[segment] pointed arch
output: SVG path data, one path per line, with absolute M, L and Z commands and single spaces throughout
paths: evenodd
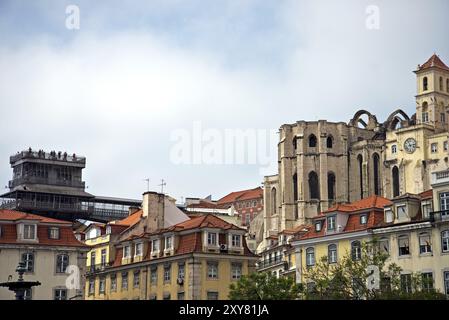
M 320 199 L 319 190 L 319 181 L 317 173 L 314 171 L 310 171 L 308 177 L 309 189 L 310 199 Z
M 332 200 L 332 201 L 336 199 L 336 192 L 335 188 L 336 184 L 336 177 L 334 173 L 330 171 L 327 176 L 328 190 L 328 200 Z
M 376 195 L 380 195 L 380 167 L 379 169 L 380 163 L 380 158 L 378 153 L 374 153 L 373 156 L 373 168 L 374 188 L 374 194 Z
M 363 158 L 361 154 L 360 153 L 357 157 L 358 167 L 359 178 L 360 192 L 360 199 L 363 199 L 364 195 L 363 175 Z
M 399 182 L 400 182 L 399 170 L 397 166 L 394 166 L 392 169 L 392 187 L 393 197 L 395 197 L 399 196 L 400 192 L 400 186 Z

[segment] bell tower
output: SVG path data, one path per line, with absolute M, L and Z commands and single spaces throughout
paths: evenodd
M 426 123 L 432 125 L 439 131 L 447 131 L 449 128 L 449 69 L 435 53 L 422 65 L 418 65 L 417 71 L 414 71 L 417 77 L 417 90 L 416 101 L 417 105 L 416 114 L 416 118 L 417 124 Z

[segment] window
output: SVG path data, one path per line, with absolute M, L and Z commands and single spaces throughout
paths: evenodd
M 433 291 L 434 287 L 433 274 L 432 272 L 424 272 L 421 274 L 422 278 L 422 291 L 426 292 L 430 292 Z
M 250 224 L 251 220 L 251 216 L 248 212 L 245 216 L 245 225 L 248 226 Z
M 314 147 L 312 148 L 316 147 L 317 143 L 317 139 L 315 135 L 311 134 L 309 137 L 309 147 Z
M 131 252 L 130 248 L 131 249 L 129 245 L 128 246 L 124 246 L 124 252 L 123 256 L 126 260 L 126 258 L 130 258 L 131 256 Z
M 336 216 L 331 216 L 327 218 L 327 230 L 330 231 L 331 231 L 335 230 L 336 224 Z
M 185 264 L 183 263 L 179 263 L 178 266 L 178 279 L 184 279 L 185 275 Z
M 440 121 L 443 123 L 445 123 L 445 115 L 446 114 L 442 113 L 440 115 Z
M 234 233 L 231 237 L 231 246 L 234 247 L 241 247 L 241 235 L 234 235 Z
M 141 243 L 136 243 L 135 246 L 135 256 L 142 256 L 143 252 L 143 244 Z
M 219 299 L 219 295 L 218 292 L 214 292 L 208 291 L 207 294 L 207 300 L 217 300 Z
M 331 172 L 329 172 L 327 177 L 328 189 L 328 200 L 335 200 L 335 189 L 336 181 L 335 174 Z
M 380 239 L 378 243 L 379 248 L 379 252 L 385 254 L 389 254 L 389 243 L 388 239 L 382 238 L 384 239 Z
M 442 245 L 442 251 L 445 252 L 449 252 L 449 230 L 446 230 L 441 233 Z
M 184 300 L 185 298 L 185 293 L 183 292 L 178 292 L 177 295 L 177 300 Z
M 399 252 L 399 256 L 409 255 L 410 254 L 409 243 L 409 237 L 405 235 L 403 236 L 399 236 L 398 239 Z
M 310 199 L 318 199 L 320 198 L 319 193 L 319 182 L 317 173 L 313 171 L 311 171 L 308 176 L 309 187 Z
M 60 235 L 59 230 L 59 228 L 53 227 L 48 229 L 49 231 L 49 239 L 59 239 Z
M 432 210 L 431 205 L 430 203 L 423 203 L 422 206 L 422 210 L 423 218 L 429 218 L 431 210 Z
M 54 300 L 67 300 L 67 290 L 65 289 L 55 289 L 54 292 Z
M 380 289 L 382 293 L 386 293 L 391 292 L 391 278 L 389 277 L 383 277 L 380 282 Z
M 448 151 L 449 147 L 448 141 L 444 141 L 443 144 L 444 151 Z
M 397 166 L 394 166 L 392 170 L 393 189 L 393 197 L 395 197 L 399 196 L 400 192 L 399 175 L 399 170 Z
M 217 244 L 217 235 L 216 233 L 208 232 L 207 235 L 207 244 L 210 246 L 216 246 Z
M 96 263 L 96 255 L 95 251 L 92 251 L 90 257 L 91 267 L 94 267 Z
M 396 154 L 397 152 L 397 145 L 392 145 L 391 148 L 391 152 L 392 154 Z
M 332 136 L 328 136 L 326 140 L 326 144 L 327 148 L 332 148 L 333 146 L 333 138 Z
M 117 278 L 115 274 L 114 274 L 112 275 L 111 276 L 111 291 L 116 291 L 117 289 Z
M 140 285 L 140 271 L 135 271 L 134 273 L 133 282 L 133 286 L 134 288 L 138 288 Z
M 428 79 L 429 78 L 425 77 L 423 79 L 423 91 L 427 91 L 428 89 Z
M 59 254 L 57 256 L 56 273 L 65 273 L 67 268 L 69 264 L 69 258 L 68 254 Z
M 444 277 L 445 289 L 445 293 L 448 297 L 449 295 L 449 272 L 444 272 Z
M 361 216 L 360 214 L 360 224 L 364 225 L 367 224 L 367 216 L 366 214 L 362 214 Z
M 26 272 L 34 272 L 34 253 L 28 252 L 22 254 L 22 261 L 25 265 Z
M 99 283 L 99 292 L 100 294 L 104 294 L 105 292 L 105 278 L 101 277 L 103 278 L 100 278 Z
M 272 213 L 275 214 L 276 214 L 277 210 L 277 193 L 276 188 L 272 188 L 271 193 L 272 209 Z
M 411 274 L 402 274 L 400 277 L 401 289 L 403 293 L 412 293 L 412 283 Z
M 151 245 L 152 243 L 152 252 L 158 252 L 159 250 L 159 239 L 156 239 L 152 240 Z
M 157 267 L 152 267 L 150 273 L 150 283 L 152 284 L 156 284 L 157 282 L 157 276 L 158 278 L 157 271 Z
M 92 277 L 90 280 L 89 278 L 89 295 L 94 295 L 95 291 L 95 281 Z
M 443 85 L 443 79 L 441 76 L 439 79 L 439 90 L 442 91 L 444 90 Z
M 166 250 L 173 249 L 173 238 L 172 236 L 168 236 L 166 237 L 165 238 L 165 248 Z
M 171 280 L 171 265 L 169 264 L 165 265 L 164 266 L 164 282 L 170 282 Z
M 123 272 L 122 275 L 121 289 L 123 290 L 127 290 L 128 288 L 128 272 Z
M 431 153 L 436 153 L 437 151 L 437 143 L 432 143 L 431 146 Z
M 401 205 L 396 207 L 397 215 L 397 219 L 399 220 L 403 220 L 407 219 L 408 215 L 407 214 L 407 209 L 405 205 Z
M 293 150 L 296 154 L 297 146 L 297 139 L 295 136 L 292 141 L 293 149 Z
M 421 233 L 419 236 L 419 242 L 420 250 L 420 254 L 427 253 L 431 253 L 432 251 L 431 242 L 431 238 L 429 234 L 427 233 Z
M 309 267 L 314 266 L 315 264 L 315 253 L 314 248 L 307 248 L 306 251 L 306 266 Z
M 441 211 L 445 211 L 449 210 L 449 192 L 443 192 L 439 194 L 440 202 L 440 209 Z
M 218 263 L 214 262 L 209 262 L 207 263 L 208 277 L 210 279 L 218 279 Z
M 385 221 L 386 223 L 390 223 L 393 222 L 394 218 L 393 213 L 391 209 L 385 209 Z
M 361 259 L 361 243 L 358 241 L 353 241 L 351 244 L 351 256 L 353 261 L 357 261 Z
M 322 225 L 321 221 L 319 221 L 315 223 L 315 230 L 316 232 L 320 232 L 321 230 Z
M 25 289 L 24 294 L 24 300 L 32 300 L 32 290 L 30 287 L 29 289 Z
M 232 280 L 239 280 L 241 278 L 242 272 L 242 264 L 240 263 L 232 263 L 231 268 L 231 276 Z
M 36 235 L 35 228 L 36 230 L 36 225 L 25 224 L 23 227 L 24 229 L 23 238 L 26 239 L 34 240 L 35 238 L 35 233 Z
M 332 244 L 328 246 L 328 262 L 331 263 L 336 263 L 337 261 L 337 246 L 334 244 Z
M 422 122 L 426 123 L 429 122 L 428 112 L 422 112 Z
M 101 264 L 103 267 L 106 266 L 107 260 L 107 254 L 106 249 L 102 249 L 101 252 Z
M 112 231 L 111 226 L 107 226 L 106 229 L 106 234 L 109 234 L 107 235 L 111 234 Z
M 359 167 L 359 177 L 360 195 L 360 199 L 363 199 L 364 197 L 364 191 L 363 174 L 363 159 L 362 155 L 358 155 L 357 159 Z

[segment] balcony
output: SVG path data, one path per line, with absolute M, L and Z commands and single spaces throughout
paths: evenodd
M 30 149 L 16 154 L 10 157 L 10 163 L 12 164 L 22 159 L 41 159 L 46 160 L 59 161 L 75 163 L 85 165 L 86 161 L 86 157 L 81 157 L 74 155 L 68 155 L 65 153 L 57 152 L 59 153 L 53 152 L 48 153 L 41 151 L 34 151 Z
M 112 262 L 106 262 L 108 263 L 104 263 L 92 265 L 87 267 L 87 273 L 89 274 L 103 271 L 107 269 L 108 268 L 112 267 Z
M 279 256 L 275 258 L 270 260 L 261 260 L 259 261 L 257 266 L 257 270 L 260 271 L 267 268 L 284 264 L 284 270 L 287 270 L 288 268 L 288 262 L 283 260 L 282 257 Z
M 431 183 L 432 185 L 444 183 L 449 183 L 449 170 L 445 170 L 443 171 L 433 172 L 432 175 Z
M 80 188 L 85 189 L 85 182 L 82 181 L 64 180 L 45 178 L 43 178 L 31 176 L 32 177 L 26 177 L 18 178 L 9 181 L 9 188 L 12 189 L 18 186 L 26 184 L 38 184 L 58 186 L 62 186 Z
M 433 222 L 449 221 L 449 210 L 441 210 L 443 211 L 438 211 L 430 212 L 430 221 Z

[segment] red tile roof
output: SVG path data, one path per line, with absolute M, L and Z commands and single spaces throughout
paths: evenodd
M 21 242 L 17 240 L 17 228 L 15 223 L 1 223 L 2 221 L 17 222 L 22 220 L 37 221 L 37 233 L 38 243 L 32 245 L 55 246 L 83 247 L 87 247 L 85 244 L 77 240 L 72 229 L 72 223 L 70 222 L 59 220 L 42 216 L 9 210 L 0 210 L 0 224 L 2 228 L 2 231 L 0 239 L 0 244 L 8 244 L 29 245 L 29 242 Z M 49 239 L 49 228 L 53 226 L 59 227 L 59 239 Z
M 262 197 L 263 197 L 263 190 L 261 187 L 257 187 L 257 188 L 239 191 L 233 192 L 227 195 L 222 198 L 216 202 L 220 205 L 227 204 L 235 203 L 233 202 L 243 200 L 258 199 Z
M 428 199 L 432 199 L 433 197 L 433 190 L 431 189 L 426 191 L 425 191 L 419 194 L 420 198 L 423 200 Z
M 323 212 L 325 213 L 338 211 L 341 212 L 351 212 L 356 211 L 373 208 L 383 209 L 385 206 L 393 204 L 390 200 L 380 196 L 373 195 L 366 198 L 347 204 L 339 204 Z
M 419 66 L 418 69 L 421 70 L 427 69 L 433 67 L 435 67 L 443 69 L 447 71 L 449 71 L 449 67 L 445 65 L 443 61 L 435 54 L 433 54 L 424 64 Z
M 114 223 L 110 223 L 110 225 L 118 225 L 125 226 L 129 227 L 139 222 L 143 214 L 143 211 L 144 210 L 140 209 L 122 220 L 114 221 Z

